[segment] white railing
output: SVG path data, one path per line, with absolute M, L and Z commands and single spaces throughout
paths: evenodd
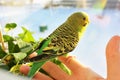
M 46 3 L 45 0 L 38 0 L 40 2 L 38 3 L 37 4 L 40 5 L 45 5 L 43 6 L 48 8 L 50 7 L 54 7 L 58 6 L 56 7 L 60 6 L 67 7 L 65 6 L 73 7 L 77 7 L 81 8 L 92 7 L 95 5 L 96 5 L 97 2 L 101 0 L 46 0 Z M 33 2 L 38 1 L 36 0 L 0 0 L 0 5 L 22 5 L 35 4 L 36 5 L 36 3 Z M 106 8 L 113 9 L 118 8 L 119 7 L 120 9 L 120 0 L 107 0 L 107 3 Z M 101 4 L 103 3 L 99 3 L 99 5 Z M 104 1 L 106 0 L 102 0 Z
M 96 1 L 101 1 L 99 0 L 51 0 L 51 4 L 53 7 L 56 6 L 64 6 L 77 7 L 84 7 L 82 8 L 87 7 L 92 7 L 98 2 Z M 107 0 L 107 2 L 106 7 L 110 9 L 117 8 L 119 6 L 120 8 L 120 0 Z M 102 4 L 101 2 L 100 4 Z

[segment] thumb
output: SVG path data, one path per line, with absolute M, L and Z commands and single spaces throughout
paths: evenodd
M 116 36 L 112 37 L 110 41 L 109 40 L 108 44 L 106 48 L 106 52 L 107 66 L 107 76 L 108 80 L 120 80 L 120 76 L 119 78 L 120 74 L 120 37 L 119 36 Z

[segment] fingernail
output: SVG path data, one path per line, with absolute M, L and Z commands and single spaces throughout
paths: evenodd
M 68 56 L 66 60 L 67 63 L 70 63 L 71 60 L 76 58 L 74 57 L 76 56 Z

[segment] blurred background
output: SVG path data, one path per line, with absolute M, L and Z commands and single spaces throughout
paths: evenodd
M 18 24 L 18 28 L 11 34 L 14 34 L 19 33 L 21 30 L 21 26 L 23 26 L 30 30 L 30 31 L 34 32 L 34 35 L 35 39 L 39 40 L 40 37 L 44 38 L 48 36 L 53 31 L 66 20 L 69 15 L 75 12 L 79 11 L 83 11 L 89 14 L 90 19 L 90 23 L 88 28 L 84 35 L 81 39 L 77 47 L 71 54 L 76 56 L 79 61 L 83 64 L 89 67 L 104 77 L 106 77 L 106 61 L 105 52 L 106 46 L 108 42 L 113 35 L 120 35 L 120 25 L 119 27 L 120 19 L 120 0 L 0 0 L 0 24 L 3 28 L 4 27 L 6 23 L 14 22 Z

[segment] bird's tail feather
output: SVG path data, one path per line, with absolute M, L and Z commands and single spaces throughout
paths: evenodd
M 47 60 L 57 57 L 57 56 L 61 56 L 63 54 L 41 54 L 39 55 L 34 57 L 29 60 L 32 62 L 36 62 L 40 61 Z

